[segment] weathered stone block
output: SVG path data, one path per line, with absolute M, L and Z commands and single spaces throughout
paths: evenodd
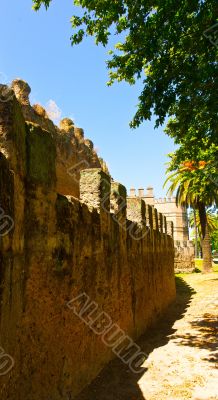
M 127 200 L 126 199 L 127 194 L 126 189 L 123 185 L 117 182 L 111 182 L 111 187 L 110 206 L 110 210 L 119 221 L 125 223 L 126 219 Z
M 2 252 L 8 251 L 12 244 L 12 236 L 14 225 L 14 177 L 8 162 L 2 153 L 0 151 L 0 257 Z M 1 272 L 2 278 L 0 275 L 0 283 L 3 276 Z M 0 267 L 0 272 L 1 270 L 1 265 Z
M 24 81 L 20 79 L 15 79 L 14 81 L 13 79 L 12 85 L 11 85 L 19 102 L 23 105 L 30 105 L 29 99 L 29 95 L 31 91 L 31 89 L 27 82 Z
M 74 127 L 74 131 L 75 137 L 80 141 L 78 142 L 83 142 L 84 140 L 84 130 L 82 128 Z
M 110 196 L 111 186 L 110 177 L 106 174 L 99 168 L 94 168 L 92 169 L 88 169 L 81 171 L 80 180 L 80 200 L 84 203 L 89 207 L 95 207 L 98 211 L 103 210 L 110 213 Z
M 158 213 L 156 208 L 152 207 L 153 221 L 153 229 L 157 231 L 159 230 L 158 219 Z
M 127 197 L 127 219 L 136 223 L 142 226 L 146 225 L 145 202 L 141 199 L 136 197 L 137 198 L 131 197 Z
M 158 220 L 159 232 L 162 233 L 163 233 L 163 214 L 162 213 L 158 213 Z
M 92 151 L 94 149 L 94 145 L 92 141 L 88 139 L 86 139 L 85 138 L 84 143 L 89 149 L 90 150 Z
M 195 263 L 194 259 L 195 255 L 195 250 L 193 242 L 189 241 L 176 240 L 175 242 L 174 240 L 175 252 L 175 259 L 174 263 L 175 273 L 190 273 L 194 271 L 195 267 Z
M 56 152 L 54 142 L 50 133 L 44 130 L 39 126 L 31 123 L 27 123 L 27 167 L 28 181 L 33 184 L 42 185 L 51 188 L 55 186 L 56 180 L 56 173 L 55 166 Z
M 153 207 L 151 205 L 147 204 L 145 204 L 146 210 L 146 223 L 148 227 L 152 230 L 153 228 L 153 222 L 154 224 L 153 217 L 153 209 L 152 211 Z
M 136 197 L 136 189 L 135 188 L 131 188 L 130 191 L 130 197 Z
M 174 230 L 173 223 L 172 221 L 167 221 L 167 234 L 173 238 L 174 234 Z
M 8 88 L 7 95 L 4 100 L 1 101 L 0 102 L 0 145 L 1 151 L 6 157 L 10 162 L 13 169 L 23 176 L 25 175 L 26 159 L 26 137 L 25 122 L 20 105 L 16 99 L 15 95 L 11 88 Z M 2 96 L 2 90 L 5 94 L 4 88 L 0 87 L 0 100 L 1 100 Z
M 167 234 L 167 221 L 166 216 L 163 215 L 163 233 Z
M 67 118 L 65 118 L 61 120 L 59 126 L 61 131 L 63 131 L 65 133 L 72 139 L 74 135 L 74 123 L 71 119 Z

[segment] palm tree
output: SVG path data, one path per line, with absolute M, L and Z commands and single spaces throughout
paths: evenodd
M 209 209 L 207 209 L 206 212 L 207 216 L 208 228 L 210 235 L 216 228 L 217 230 L 217 216 Z M 196 226 L 198 230 L 199 235 L 201 236 L 201 229 L 199 213 L 198 211 L 195 211 Z M 190 227 L 194 228 L 195 224 L 194 219 L 194 210 L 190 212 L 189 219 Z
M 172 173 L 172 167 L 171 164 L 167 170 L 168 176 L 165 182 L 164 187 L 169 182 L 171 182 L 168 192 L 171 196 L 176 191 L 176 203 L 186 207 L 190 206 L 197 210 L 198 210 L 202 237 L 201 244 L 202 242 L 203 262 L 203 272 L 208 272 L 212 271 L 212 255 L 210 241 L 210 235 L 206 211 L 206 207 L 212 206 L 218 199 L 218 186 L 215 184 L 202 174 L 196 173 L 197 168 L 190 165 L 188 167 L 187 165 L 180 167 Z
M 198 256 L 198 231 L 197 227 L 196 214 L 196 210 L 197 209 L 193 208 L 193 220 L 194 224 L 195 236 L 195 258 L 199 257 Z
M 198 210 L 192 209 L 194 210 L 190 212 L 189 217 L 189 224 L 191 228 L 194 228 L 195 234 L 195 257 L 197 257 L 198 253 L 198 235 L 201 240 L 202 233 L 201 232 L 201 227 L 199 214 Z M 207 209 L 206 211 L 207 217 L 208 229 L 210 237 L 211 237 L 211 235 L 217 228 L 217 216 L 210 210 L 212 209 Z

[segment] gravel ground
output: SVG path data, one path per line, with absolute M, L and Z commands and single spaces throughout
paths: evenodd
M 142 372 L 138 374 L 134 374 L 118 359 L 111 362 L 102 372 L 93 383 L 78 396 L 75 400 L 183 400 L 187 399 L 198 400 L 218 400 L 218 372 L 216 368 L 218 359 L 217 345 L 218 341 L 217 335 L 218 327 L 217 315 L 218 307 L 218 273 L 206 274 L 196 273 L 196 274 L 177 276 L 177 300 L 168 310 L 165 316 L 160 323 L 141 339 L 138 343 L 149 356 L 143 365 Z

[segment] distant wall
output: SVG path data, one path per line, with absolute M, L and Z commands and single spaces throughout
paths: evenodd
M 31 122 L 40 126 L 45 130 L 50 132 L 55 143 L 56 149 L 56 157 L 55 161 L 57 185 L 56 186 L 58 193 L 65 195 L 70 195 L 79 198 L 79 187 L 80 171 L 87 168 L 100 167 L 105 164 L 103 160 L 98 157 L 91 140 L 85 138 L 83 129 L 76 127 L 71 119 L 67 118 L 62 119 L 58 127 L 50 120 L 45 109 L 40 105 L 38 104 L 31 106 L 29 99 L 31 89 L 25 81 L 17 79 L 12 82 L 12 87 L 15 93 L 17 99 L 22 107 L 22 111 L 25 121 Z
M 82 322 L 66 305 L 69 301 L 84 292 L 122 329 L 135 340 L 161 316 L 166 308 L 175 299 L 174 264 L 174 247 L 172 235 L 172 227 L 161 214 L 156 213 L 140 199 L 126 199 L 126 190 L 121 184 L 114 182 L 100 168 L 86 169 L 81 172 L 80 187 L 80 200 L 59 193 L 60 183 L 57 172 L 57 148 L 53 128 L 45 130 L 39 124 L 25 121 L 23 109 L 12 94 L 0 104 L 0 206 L 4 212 L 4 218 L 8 224 L 0 234 L 0 346 L 13 357 L 15 364 L 9 373 L 1 377 L 0 394 L 2 400 L 50 400 L 69 399 L 68 393 L 76 394 L 96 376 L 106 363 L 114 357 L 110 349 L 103 344 L 101 338 Z M 10 227 L 11 218 L 15 224 Z
M 167 221 L 172 221 L 174 228 L 174 239 L 181 241 L 188 241 L 189 239 L 188 224 L 188 220 L 187 211 L 185 207 L 176 204 L 176 197 L 164 198 L 155 198 L 153 189 L 152 187 L 148 187 L 145 192 L 143 188 L 138 189 L 138 194 L 134 188 L 130 189 L 130 197 L 138 197 L 144 200 L 148 204 L 156 208 L 158 212 L 164 214 L 166 217 Z
M 175 197 L 171 197 L 173 198 L 165 198 L 155 199 L 154 207 L 158 209 L 157 210 L 165 215 L 168 221 L 172 221 L 174 226 L 174 239 L 176 240 L 187 241 L 189 240 L 188 228 L 188 223 L 187 210 L 182 206 L 176 205 L 176 201 Z
M 174 263 L 175 273 L 190 273 L 194 271 L 195 267 L 195 262 L 194 260 L 195 256 L 195 252 L 194 245 L 192 241 L 181 241 L 177 240 L 174 242 L 175 250 L 175 258 Z

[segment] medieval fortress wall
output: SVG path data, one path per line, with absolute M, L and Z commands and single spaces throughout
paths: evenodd
M 158 212 L 163 213 L 166 217 L 167 221 L 172 221 L 174 228 L 174 240 L 183 241 L 187 241 L 189 240 L 187 212 L 185 208 L 179 205 L 177 206 L 175 197 L 167 198 L 155 198 L 153 189 L 152 187 L 148 187 L 145 194 L 144 188 L 138 189 L 138 197 L 143 199 L 146 203 L 156 208 Z M 136 196 L 136 190 L 131 188 L 130 193 L 131 198 Z
M 130 198 L 141 198 L 147 204 L 151 206 L 157 210 L 157 212 L 163 214 L 166 218 L 166 222 L 173 222 L 173 228 L 175 252 L 175 257 L 174 264 L 175 272 L 189 272 L 193 271 L 194 267 L 194 246 L 193 242 L 189 240 L 188 220 L 187 211 L 185 207 L 176 204 L 176 197 L 166 198 L 155 198 L 154 194 L 153 187 L 148 187 L 145 193 L 144 188 L 139 188 L 137 194 L 135 188 L 130 189 Z
M 13 364 L 1 377 L 0 394 L 2 400 L 50 400 L 69 399 L 69 393 L 75 395 L 96 376 L 103 367 L 117 354 L 131 367 L 139 370 L 137 354 L 128 350 L 136 348 L 133 342 L 150 326 L 157 321 L 175 297 L 173 224 L 154 208 L 144 202 L 142 198 L 127 197 L 125 186 L 113 181 L 101 168 L 102 163 L 93 149 L 92 143 L 84 138 L 83 131 L 75 126 L 69 118 L 62 120 L 59 129 L 52 123 L 41 106 L 30 107 L 28 96 L 30 89 L 25 82 L 17 80 L 12 83 L 12 89 L 4 86 L 0 87 L 0 262 L 0 345 L 13 360 Z M 82 302 L 89 298 L 88 304 Z M 77 310 L 84 305 L 83 311 Z

